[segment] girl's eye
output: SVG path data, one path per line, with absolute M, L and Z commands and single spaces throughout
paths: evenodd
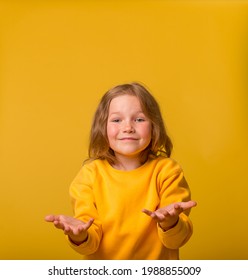
M 120 119 L 113 119 L 112 122 L 118 123 L 119 121 L 120 123 Z
M 142 118 L 136 118 L 136 122 L 142 122 L 146 120 Z

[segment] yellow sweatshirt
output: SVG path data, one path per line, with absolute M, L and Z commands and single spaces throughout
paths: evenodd
M 168 205 L 172 203 L 190 200 L 190 191 L 181 168 L 173 159 L 161 157 L 148 161 L 139 168 L 129 171 L 116 170 L 105 160 L 96 160 L 84 165 L 70 186 L 70 197 L 71 195 L 75 215 L 74 217 L 83 221 L 88 221 L 91 217 L 95 219 L 93 225 L 89 228 L 87 241 L 78 246 L 70 242 L 71 247 L 82 255 L 84 259 L 93 260 L 139 260 L 137 259 L 150 260 L 179 259 L 179 254 L 178 249 L 188 241 L 192 233 L 192 224 L 188 217 L 189 212 L 180 214 L 178 223 L 172 228 L 164 232 L 153 219 L 142 212 L 142 209 L 145 208 L 153 211 L 157 209 Z

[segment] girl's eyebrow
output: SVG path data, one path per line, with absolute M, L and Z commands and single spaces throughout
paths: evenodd
M 122 114 L 122 112 L 112 112 L 108 115 L 121 114 Z M 138 112 L 134 112 L 134 114 L 141 114 L 139 113 L 144 114 L 144 112 L 142 111 L 136 111 Z
M 120 114 L 120 112 L 112 112 L 108 115 L 116 114 Z

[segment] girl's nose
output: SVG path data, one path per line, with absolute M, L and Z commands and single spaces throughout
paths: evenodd
M 132 122 L 125 122 L 124 124 L 123 131 L 129 133 L 135 132 L 134 131 L 134 129 L 131 123 Z

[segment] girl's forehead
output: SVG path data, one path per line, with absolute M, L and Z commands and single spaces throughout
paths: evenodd
M 111 100 L 110 104 L 117 104 L 125 102 L 128 103 L 128 102 L 132 103 L 134 102 L 138 104 L 140 104 L 140 101 L 138 97 L 134 95 L 126 94 L 122 94 L 124 95 L 120 95 L 115 97 Z
M 120 110 L 126 108 L 141 108 L 141 104 L 139 99 L 138 98 L 138 97 L 131 95 L 127 95 L 127 94 L 125 95 L 121 95 L 113 98 L 110 103 L 109 110 L 111 110 L 115 108 L 117 108 Z

